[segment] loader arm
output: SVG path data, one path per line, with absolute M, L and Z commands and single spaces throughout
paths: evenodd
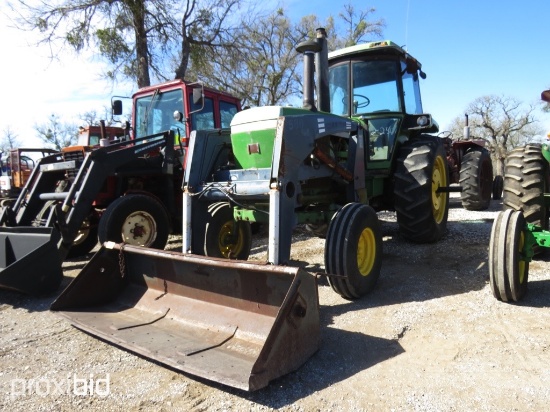
M 0 221 L 11 226 L 0 228 L 0 287 L 35 295 L 49 293 L 57 289 L 62 279 L 62 271 L 61 264 L 66 257 L 83 223 L 88 216 L 95 200 L 107 178 L 112 175 L 132 172 L 136 174 L 147 172 L 147 162 L 144 156 L 157 149 L 165 147 L 164 157 L 157 156 L 151 159 L 157 162 L 149 167 L 156 170 L 162 168 L 163 174 L 172 174 L 174 157 L 173 136 L 171 132 L 164 132 L 127 142 L 122 142 L 94 150 L 86 154 L 72 183 L 66 188 L 66 173 L 75 169 L 77 161 L 64 158 L 59 154 L 44 158 L 35 170 L 12 209 L 8 206 L 4 207 L 0 215 Z

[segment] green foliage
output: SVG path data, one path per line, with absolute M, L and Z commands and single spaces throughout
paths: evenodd
M 295 46 L 304 39 L 315 38 L 315 28 L 324 27 L 327 31 L 330 50 L 381 36 L 385 24 L 382 19 L 371 20 L 374 9 L 359 10 L 348 3 L 337 17 L 330 16 L 322 23 L 315 15 L 305 16 L 298 22 L 294 22 L 287 16 L 285 7 L 278 6 L 266 14 L 254 12 L 254 2 L 249 3 L 251 8 L 242 8 L 246 0 L 107 0 L 59 0 L 55 2 L 36 2 L 31 5 L 25 0 L 11 0 L 17 5 L 22 17 L 21 27 L 30 30 L 38 29 L 42 36 L 41 43 L 46 43 L 52 49 L 52 56 L 57 54 L 57 48 L 66 45 L 78 53 L 88 49 L 97 50 L 108 64 L 104 73 L 105 77 L 112 80 L 127 78 L 134 79 L 139 87 L 151 85 L 151 77 L 158 81 L 174 78 L 201 80 L 209 85 L 242 97 L 245 104 L 257 105 L 289 103 L 299 95 L 301 88 L 301 57 L 295 52 Z
M 74 26 L 74 27 L 67 31 L 66 36 L 66 41 L 75 51 L 80 52 L 84 48 L 88 38 L 87 33 L 87 27 L 86 23 L 82 22 Z
M 127 58 L 131 55 L 132 51 L 125 40 L 116 29 L 113 28 L 97 29 L 95 35 L 99 45 L 99 51 L 110 63 L 117 63 L 122 59 Z

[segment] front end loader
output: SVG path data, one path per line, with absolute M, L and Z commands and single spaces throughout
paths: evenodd
M 61 262 L 65 259 L 87 254 L 100 242 L 111 241 L 162 249 L 166 246 L 170 233 L 179 233 L 181 226 L 181 187 L 188 139 L 191 129 L 228 127 L 232 117 L 240 108 L 240 100 L 230 95 L 198 84 L 175 80 L 137 90 L 132 99 L 132 126 L 127 122 L 125 128 L 107 127 L 103 124 L 81 129 L 77 146 L 68 147 L 41 160 L 40 164 L 27 174 L 28 180 L 15 202 L 2 208 L 0 214 L 0 287 L 34 295 L 51 293 L 56 290 L 62 278 Z M 122 100 L 112 100 L 113 115 L 122 115 Z
M 315 275 L 289 265 L 293 229 L 301 223 L 325 239 L 325 267 L 331 287 L 346 299 L 357 299 L 375 288 L 382 264 L 382 234 L 376 210 L 395 209 L 402 237 L 415 242 L 435 242 L 444 235 L 447 224 L 449 181 L 444 148 L 440 139 L 427 133 L 438 132 L 437 124 L 422 110 L 417 79 L 424 76 L 419 63 L 393 42 L 370 43 L 328 54 L 324 30 L 319 30 L 317 40 L 300 44 L 296 49 L 304 55 L 304 108 L 276 106 L 253 108 L 235 114 L 229 130 L 197 130 L 191 135 L 183 184 L 182 254 L 106 243 L 51 307 L 69 320 L 73 325 L 110 342 L 166 364 L 181 371 L 246 390 L 259 390 L 270 381 L 301 366 L 319 347 L 319 309 Z M 251 250 L 251 223 L 269 226 L 267 263 L 246 262 Z M 318 72 L 317 103 L 314 99 L 313 64 Z

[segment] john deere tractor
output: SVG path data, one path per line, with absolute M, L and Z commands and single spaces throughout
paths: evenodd
M 426 78 L 418 61 L 393 42 L 383 41 L 359 45 L 328 53 L 324 29 L 319 29 L 316 40 L 302 43 L 296 49 L 304 55 L 304 91 L 303 108 L 274 106 L 253 108 L 237 114 L 231 124 L 231 132 L 197 132 L 192 139 L 184 184 L 184 192 L 192 218 L 183 219 L 193 222 L 184 247 L 186 251 L 216 257 L 247 259 L 251 245 L 250 222 L 269 224 L 268 262 L 282 265 L 289 262 L 292 230 L 299 224 L 304 224 L 318 235 L 326 238 L 325 263 L 330 282 L 335 291 L 349 299 L 358 298 L 373 288 L 379 275 L 381 263 L 382 237 L 376 211 L 395 210 L 400 231 L 405 239 L 415 242 L 436 242 L 446 231 L 449 183 L 445 149 L 440 138 L 427 133 L 438 133 L 438 125 L 422 108 L 418 78 Z M 318 85 L 314 91 L 314 68 Z
M 183 254 L 107 242 L 51 306 L 81 329 L 180 370 L 246 390 L 256 390 L 303 364 L 318 349 L 320 332 L 319 300 L 315 275 L 289 264 L 293 228 L 302 223 L 326 239 L 325 264 L 331 288 L 347 299 L 359 298 L 374 288 L 381 269 L 382 235 L 376 210 L 395 209 L 402 236 L 416 242 L 435 242 L 445 233 L 448 211 L 448 176 L 446 154 L 440 139 L 427 133 L 438 132 L 437 124 L 422 110 L 418 79 L 425 76 L 418 61 L 397 45 L 388 41 L 364 44 L 328 54 L 324 30 L 319 30 L 316 41 L 301 43 L 297 50 L 304 54 L 304 107 L 258 107 L 237 113 L 231 123 L 231 130 L 199 130 L 191 134 L 183 183 Z M 267 264 L 246 261 L 251 250 L 251 223 L 267 224 L 269 232 Z M 314 61 L 317 74 L 316 103 L 313 78 Z
M 503 211 L 498 214 L 493 223 L 489 248 L 489 265 L 490 283 L 493 294 L 500 301 L 520 301 L 527 291 L 529 264 L 535 255 L 550 246 L 549 218 L 550 214 L 550 146 L 547 142 L 543 144 L 531 144 L 513 149 L 507 156 L 505 166 Z M 550 90 L 542 92 L 541 99 L 550 103 Z

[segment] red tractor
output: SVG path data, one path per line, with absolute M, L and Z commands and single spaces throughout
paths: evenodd
M 502 195 L 503 181 L 502 176 L 498 175 L 493 179 L 493 169 L 492 162 L 489 150 L 485 146 L 486 142 L 482 139 L 471 139 L 469 134 L 468 115 L 466 115 L 466 122 L 462 139 L 454 140 L 451 137 L 451 132 L 444 132 L 440 136 L 444 143 L 447 154 L 447 161 L 449 169 L 450 182 L 456 184 L 460 184 L 461 200 L 463 207 L 468 210 L 484 210 L 488 208 L 492 197 L 496 200 L 500 199 Z
M 170 82 L 141 89 L 133 95 L 132 126 L 128 124 L 121 135 L 109 134 L 113 130 L 102 125 L 99 140 L 90 128 L 79 146 L 64 148 L 61 152 L 44 157 L 33 170 L 25 186 L 13 206 L 5 206 L 0 213 L 0 244 L 10 244 L 10 250 L 3 251 L 6 256 L 4 268 L 0 268 L 0 286 L 32 294 L 46 293 L 57 288 L 62 276 L 60 262 L 69 256 L 82 255 L 91 251 L 98 241 L 102 243 L 108 240 L 134 245 L 161 249 L 165 247 L 169 234 L 182 232 L 182 184 L 187 146 L 192 130 L 228 128 L 233 116 L 240 108 L 240 101 L 235 97 L 195 84 L 175 80 Z M 113 115 L 122 115 L 122 100 L 113 100 Z M 45 267 L 53 273 L 42 273 Z

